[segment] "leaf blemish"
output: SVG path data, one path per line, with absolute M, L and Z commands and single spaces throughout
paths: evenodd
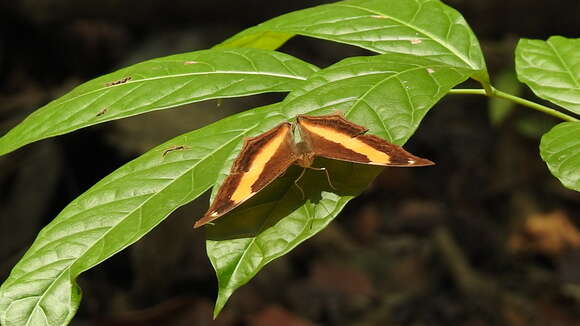
M 431 68 L 428 68 L 426 69 L 429 74 L 431 74 L 435 72 L 436 71 Z
M 185 61 L 184 64 L 187 65 L 193 64 L 197 64 L 200 62 L 194 61 Z
M 420 39 L 414 39 L 409 41 L 411 42 L 409 43 L 414 44 L 418 44 L 422 43 L 422 40 Z
M 162 157 L 164 157 L 170 153 L 171 152 L 175 151 L 179 151 L 183 150 L 190 149 L 190 147 L 183 145 L 174 145 L 168 148 L 163 151 Z
M 104 108 L 100 110 L 96 115 L 98 117 L 104 115 L 106 112 L 107 114 L 108 108 Z
M 382 15 L 373 15 L 370 17 L 375 18 L 382 19 L 386 19 L 389 17 Z
M 104 85 L 108 87 L 111 86 L 122 84 L 123 84 L 131 80 L 133 78 L 129 76 L 126 77 L 122 78 L 122 79 L 106 83 Z

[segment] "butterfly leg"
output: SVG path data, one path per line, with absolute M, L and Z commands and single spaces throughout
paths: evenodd
M 327 169 L 325 168 L 307 167 L 310 169 L 318 171 L 324 171 L 326 175 L 327 179 L 327 181 L 330 186 L 333 190 L 337 190 L 336 189 L 332 183 L 330 177 L 330 176 Z
M 294 181 L 295 186 L 298 188 L 302 196 L 302 199 L 305 199 L 305 194 L 303 190 L 299 185 L 298 182 L 303 176 L 306 170 L 306 168 L 303 168 L 302 171 L 298 177 Z

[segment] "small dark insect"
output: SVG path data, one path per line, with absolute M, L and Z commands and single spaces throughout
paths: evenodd
M 127 82 L 133 78 L 129 76 L 127 77 L 125 77 L 119 80 L 106 83 L 104 85 L 108 87 L 111 86 L 122 84 Z
M 162 157 L 164 157 L 170 153 L 171 152 L 175 151 L 179 151 L 183 150 L 190 149 L 188 146 L 182 145 L 175 145 L 163 151 Z
M 96 115 L 98 117 L 104 115 L 106 112 L 107 114 L 108 108 L 104 108 L 100 110 Z

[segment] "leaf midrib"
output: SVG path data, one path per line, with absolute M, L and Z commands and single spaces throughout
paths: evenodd
M 433 40 L 448 50 L 457 57 L 459 58 L 472 69 L 477 71 L 481 69 L 473 65 L 469 59 L 464 56 L 454 47 L 444 42 L 438 37 L 416 26 L 407 23 L 391 16 L 385 13 L 367 8 L 354 5 L 344 4 L 332 4 L 331 6 L 335 6 L 351 8 L 357 9 L 368 12 L 368 13 L 380 15 L 393 20 L 394 21 L 415 31 L 420 33 Z M 302 32 L 305 34 L 316 35 L 326 35 L 306 32 Z
M 169 75 L 154 77 L 147 78 L 131 81 L 126 82 L 121 84 L 98 88 L 94 90 L 84 93 L 78 95 L 65 100 L 61 102 L 56 103 L 56 105 L 63 105 L 69 102 L 85 96 L 93 94 L 101 91 L 110 90 L 116 87 L 120 87 L 132 84 L 155 80 L 193 76 L 200 75 L 210 75 L 214 74 L 235 75 L 237 74 L 242 75 L 261 75 L 299 80 L 306 80 L 307 78 L 302 76 L 281 74 L 277 73 L 267 73 L 252 71 L 244 71 L 236 70 L 238 71 L 231 70 L 233 71 L 221 71 L 201 72 L 178 74 Z
M 562 58 L 557 50 L 552 44 L 549 39 L 546 43 L 550 48 L 567 73 L 572 81 L 576 85 L 576 89 L 580 88 L 580 84 L 578 80 L 577 80 L 567 64 L 567 62 Z
M 469 67 L 476 71 L 481 71 L 483 68 L 478 68 L 476 64 L 472 62 L 469 58 L 464 56 L 461 52 L 449 43 L 443 41 L 442 39 L 431 33 L 414 25 L 407 23 L 385 13 L 367 8 L 343 3 L 338 3 L 334 4 L 329 4 L 328 6 L 344 7 L 357 9 L 373 14 L 379 15 L 392 20 L 417 32 L 434 41 L 449 51 Z M 336 41 L 336 38 L 329 37 L 326 34 L 314 32 L 310 32 L 304 29 L 294 28 L 289 27 L 277 33 L 294 33 L 318 38 L 332 41 Z M 359 42 L 354 42 L 346 40 L 341 40 L 344 44 L 349 44 L 364 48 L 373 51 L 377 51 L 376 47 L 365 46 Z M 267 30 L 261 33 L 272 32 L 276 32 L 266 27 Z M 265 23 L 255 26 L 265 28 L 260 25 L 267 24 Z M 275 26 L 271 29 L 280 28 L 280 26 Z M 254 37 L 258 37 L 258 33 L 256 33 Z
M 348 117 L 358 104 L 373 90 L 378 87 L 382 84 L 394 78 L 397 79 L 399 75 L 410 72 L 416 70 L 422 69 L 426 69 L 428 67 L 420 65 L 418 65 L 415 67 L 403 70 L 387 76 L 383 79 L 378 82 L 366 91 L 359 97 L 355 101 L 347 112 L 345 112 L 345 116 Z M 379 119 L 384 129 L 388 136 L 391 140 L 393 139 L 391 134 L 385 124 L 383 119 Z M 371 109 L 371 111 L 375 113 L 376 116 L 381 117 L 376 110 Z M 433 65 L 433 67 L 438 67 L 440 66 Z M 413 104 L 409 101 L 411 105 Z M 407 96 L 408 98 L 408 93 Z

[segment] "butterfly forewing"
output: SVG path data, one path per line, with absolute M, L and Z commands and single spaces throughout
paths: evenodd
M 345 119 L 339 114 L 320 116 L 297 116 L 297 122 L 301 136 L 309 149 L 317 156 L 340 160 L 374 165 L 393 166 L 418 166 L 433 165 L 431 161 L 413 155 L 402 148 L 376 136 L 365 134 L 368 129 L 362 126 L 353 123 Z
M 194 227 L 199 227 L 225 214 L 253 196 L 279 176 L 291 165 L 296 161 L 296 155 L 291 123 L 285 122 L 258 136 L 246 139 L 239 155 L 234 162 L 229 174 L 224 181 L 207 213 L 195 223 Z

